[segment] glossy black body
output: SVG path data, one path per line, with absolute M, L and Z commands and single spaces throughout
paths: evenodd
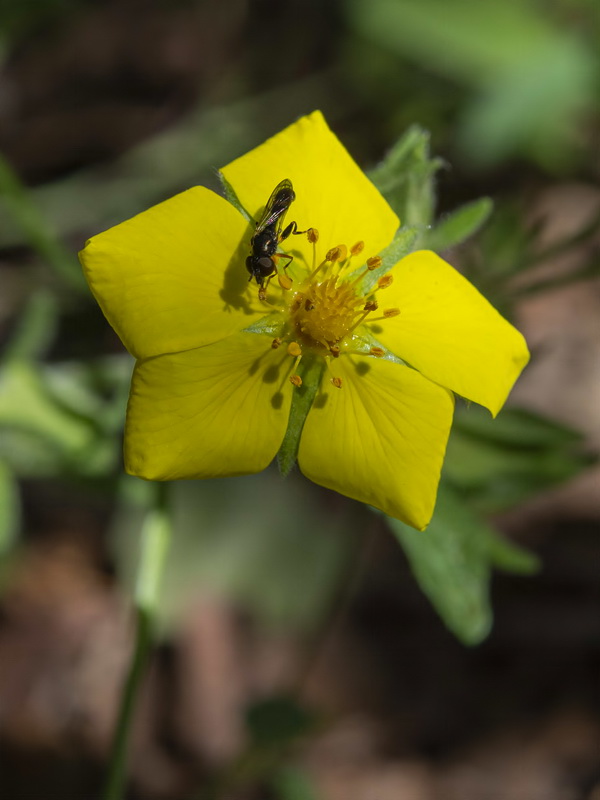
M 256 226 L 255 232 L 251 240 L 251 255 L 246 258 L 246 268 L 250 274 L 250 281 L 253 277 L 262 288 L 266 280 L 276 272 L 276 265 L 273 257 L 277 252 L 278 245 L 292 233 L 296 233 L 296 223 L 292 222 L 282 231 L 284 219 L 288 209 L 295 198 L 295 193 L 290 180 L 284 179 L 274 189 Z M 281 254 L 284 257 L 291 261 L 293 257 Z

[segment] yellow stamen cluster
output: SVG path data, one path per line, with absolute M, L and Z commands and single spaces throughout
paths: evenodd
M 310 273 L 298 287 L 287 309 L 288 321 L 287 354 L 295 359 L 289 379 L 295 387 L 302 386 L 302 379 L 296 371 L 306 349 L 325 358 L 330 374 L 332 362 L 344 352 L 351 352 L 348 346 L 357 327 L 369 320 L 385 320 L 400 314 L 400 308 L 385 308 L 377 318 L 368 316 L 380 308 L 375 293 L 388 287 L 392 283 L 393 277 L 387 273 L 378 279 L 373 293 L 366 297 L 360 293 L 360 284 L 367 274 L 382 266 L 382 259 L 379 255 L 368 258 L 362 271 L 349 281 L 350 265 L 353 258 L 361 254 L 365 246 L 362 240 L 349 247 L 341 243 L 327 250 L 324 260 L 316 266 L 316 244 L 319 238 L 318 230 L 312 228 L 307 231 L 307 238 L 313 245 L 313 267 Z M 382 347 L 374 346 L 365 354 L 381 359 L 386 354 Z M 291 288 L 292 281 L 286 276 L 279 276 L 279 284 L 285 290 Z M 343 379 L 331 373 L 331 384 L 337 388 L 341 388 Z M 272 348 L 277 348 L 285 341 L 278 337 L 272 341 Z

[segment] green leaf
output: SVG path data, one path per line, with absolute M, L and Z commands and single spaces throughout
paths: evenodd
M 17 538 L 20 526 L 20 497 L 17 482 L 12 472 L 4 463 L 0 462 L 0 558 L 6 555 L 12 548 Z
M 77 402 L 72 386 L 62 402 L 53 392 L 46 375 L 28 362 L 14 360 L 7 363 L 0 374 L 0 455 L 16 473 L 31 477 L 55 475 L 72 470 L 81 475 L 104 474 L 114 466 L 116 453 L 116 439 L 105 436 L 91 419 L 87 419 L 77 406 L 70 405 Z
M 22 184 L 4 157 L 0 153 L 0 200 L 13 225 L 21 230 L 25 240 L 55 271 L 71 288 L 81 291 L 86 291 L 86 285 L 80 266 L 76 259 L 59 241 L 32 200 L 31 194 Z
M 489 633 L 493 621 L 489 597 L 490 565 L 489 541 L 493 533 L 489 526 L 474 514 L 467 504 L 449 487 L 441 485 L 434 517 L 425 532 L 418 532 L 395 519 L 387 518 L 388 524 L 402 545 L 409 561 L 412 571 L 419 585 L 449 629 L 465 644 L 474 645 L 482 641 Z
M 412 126 L 394 145 L 380 164 L 367 174 L 398 215 L 403 225 L 414 226 L 423 229 L 431 224 L 435 205 L 434 183 L 433 178 L 444 162 L 440 159 L 431 159 L 429 153 L 429 133 L 417 126 Z
M 263 624 L 277 629 L 306 631 L 318 624 L 333 601 L 343 571 L 357 543 L 353 528 L 356 512 L 351 520 L 341 516 L 337 508 L 330 509 L 320 504 L 312 486 L 296 471 L 285 482 L 274 468 L 258 475 L 216 480 L 177 482 L 172 484 L 170 498 L 175 534 L 171 547 L 163 584 L 162 600 L 158 612 L 162 630 L 170 630 L 190 603 L 201 593 L 213 594 L 241 607 Z M 142 490 L 143 497 L 122 503 L 114 527 L 112 540 L 119 573 L 125 585 L 131 585 L 136 565 L 136 534 L 143 522 L 146 482 L 130 477 L 123 479 L 124 486 Z
M 246 716 L 246 722 L 250 735 L 252 744 L 262 749 L 272 747 L 281 748 L 293 742 L 302 736 L 315 729 L 315 717 L 290 696 L 273 696 L 253 704 L 248 710 Z
M 300 362 L 298 373 L 302 379 L 302 385 L 294 388 L 290 413 L 287 429 L 281 446 L 277 456 L 280 471 L 283 477 L 288 475 L 296 462 L 301 434 L 308 414 L 312 406 L 315 397 L 320 386 L 325 366 L 323 359 L 317 358 L 307 358 Z
M 478 406 L 470 405 L 458 408 L 454 421 L 454 428 L 475 437 L 502 444 L 524 448 L 562 447 L 576 444 L 582 441 L 582 434 L 552 419 L 546 418 L 531 410 L 518 408 L 505 408 L 494 420 L 488 411 Z
M 270 783 L 274 790 L 277 800 L 321 800 L 311 777 L 307 771 L 296 766 L 287 765 L 279 768 L 271 778 Z
M 594 462 L 594 458 L 574 446 L 581 438 L 571 430 L 527 412 L 505 411 L 494 421 L 484 418 L 487 413 L 474 408 L 458 414 L 447 448 L 444 472 L 445 477 L 468 498 L 471 505 L 481 511 L 496 512 L 510 508 L 542 490 L 570 479 Z M 508 419 L 503 423 L 505 412 Z
M 533 553 L 519 546 L 491 530 L 488 540 L 490 559 L 493 565 L 498 569 L 506 572 L 523 575 L 532 575 L 539 571 L 541 564 L 540 559 Z
M 433 229 L 424 233 L 422 246 L 438 252 L 457 245 L 461 243 L 477 232 L 485 224 L 493 209 L 493 201 L 489 198 L 485 197 L 465 205 L 443 218 Z
M 384 275 L 404 257 L 409 254 L 413 250 L 419 234 L 418 229 L 412 226 L 400 227 L 392 241 L 379 255 L 382 259 L 381 266 L 367 273 L 360 285 L 360 291 L 365 295 L 369 293 L 376 284 L 380 277 Z M 364 272 L 365 267 L 361 266 L 348 277 L 348 281 L 352 281 L 360 272 Z

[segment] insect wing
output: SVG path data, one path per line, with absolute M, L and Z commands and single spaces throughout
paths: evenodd
M 278 230 L 281 226 L 285 215 L 295 196 L 292 184 L 289 179 L 284 179 L 274 189 L 265 207 L 262 215 L 256 226 L 256 234 L 268 227 L 277 224 Z

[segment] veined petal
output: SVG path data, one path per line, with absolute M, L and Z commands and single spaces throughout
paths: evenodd
M 194 187 L 90 239 L 79 256 L 90 287 L 108 320 L 131 353 L 139 358 L 187 350 L 217 341 L 247 326 L 266 312 L 259 307 L 254 293 L 248 293 L 248 276 L 244 263 L 246 249 L 240 244 L 248 228 L 247 222 L 227 201 L 203 187 Z
M 268 337 L 243 332 L 206 347 L 178 353 L 163 355 L 137 362 L 133 376 L 125 432 L 125 462 L 127 472 L 146 479 L 159 480 L 206 478 L 237 475 L 258 472 L 270 464 L 282 441 L 288 421 L 292 387 L 287 378 L 289 357 L 280 351 L 272 350 Z
M 378 295 L 380 308 L 398 308 L 401 314 L 371 327 L 376 336 L 384 345 L 427 377 L 466 398 L 487 407 L 495 416 L 503 405 L 510 390 L 530 357 L 524 337 L 457 271 L 431 251 L 418 251 L 403 258 L 393 270 L 393 283 Z
M 297 197 L 287 213 L 286 222 L 296 220 L 300 231 L 314 226 L 319 231 L 323 257 L 327 250 L 339 244 L 344 244 L 349 247 L 359 240 L 365 241 L 365 257 L 375 255 L 390 243 L 399 224 L 399 220 L 383 197 L 358 166 L 341 143 L 328 127 L 320 111 L 302 118 L 258 147 L 226 166 L 221 171 L 233 187 L 245 208 L 257 219 L 276 185 L 285 178 L 291 179 Z M 305 238 L 299 236 L 282 243 L 282 250 L 299 251 L 310 264 L 312 260 L 312 247 Z
M 432 516 L 442 463 L 453 415 L 454 402 L 451 393 L 426 379 L 415 370 L 386 360 L 372 359 L 351 360 L 346 356 L 334 361 L 334 371 L 342 380 L 342 388 L 337 388 L 328 383 L 316 398 L 305 424 L 299 448 L 299 464 L 303 473 L 314 482 L 376 507 L 418 529 L 424 529 Z

